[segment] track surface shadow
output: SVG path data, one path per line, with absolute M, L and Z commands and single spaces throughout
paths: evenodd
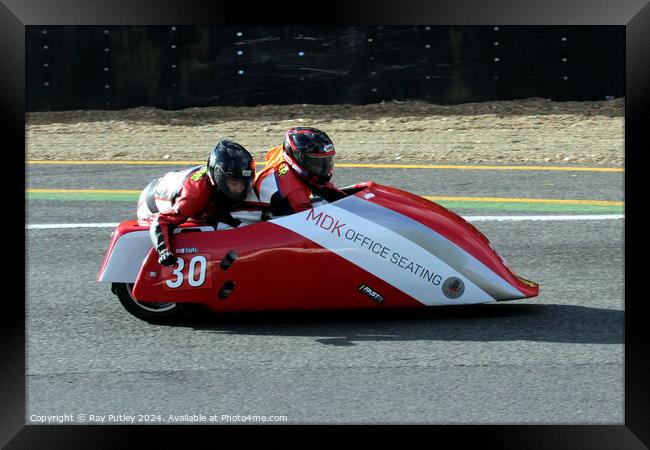
M 316 341 L 325 345 L 348 346 L 360 341 L 402 341 L 419 340 L 442 341 L 528 341 L 597 344 L 622 344 L 624 340 L 624 311 L 571 305 L 546 304 L 542 305 L 502 303 L 498 304 L 440 307 L 423 309 L 286 312 L 266 312 L 213 314 L 199 320 L 184 321 L 173 325 L 189 327 L 199 331 L 223 334 L 314 337 Z

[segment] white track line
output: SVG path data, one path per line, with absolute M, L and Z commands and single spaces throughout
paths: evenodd
M 533 216 L 523 215 L 501 216 L 468 216 L 464 217 L 467 221 L 472 222 L 497 221 L 569 221 L 592 220 L 611 220 L 624 219 L 624 215 L 618 214 L 612 215 L 541 215 Z M 85 228 L 113 228 L 117 227 L 118 223 L 83 223 L 71 224 L 62 223 L 60 224 L 32 224 L 26 225 L 26 229 L 62 229 Z
M 83 228 L 113 228 L 117 227 L 120 223 L 83 223 L 71 224 L 61 223 L 59 224 L 32 224 L 26 225 L 26 229 L 60 229 Z

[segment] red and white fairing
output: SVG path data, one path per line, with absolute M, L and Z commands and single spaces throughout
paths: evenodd
M 212 231 L 211 227 L 188 223 L 177 229 L 173 241 L 180 264 L 170 268 L 159 265 L 145 227 L 138 226 L 136 221 L 121 222 L 113 237 L 97 281 L 134 283 L 133 296 L 141 302 L 201 302 L 214 311 L 415 307 L 481 303 L 528 298 L 538 295 L 539 286 L 513 273 L 485 236 L 461 217 L 437 204 L 401 190 L 372 183 L 362 183 L 351 189 L 354 194 L 330 204 L 323 202 L 306 211 L 235 229 Z

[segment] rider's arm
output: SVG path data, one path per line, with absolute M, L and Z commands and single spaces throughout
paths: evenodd
M 171 243 L 171 238 L 174 228 L 185 222 L 188 218 L 204 209 L 209 199 L 209 190 L 202 187 L 195 182 L 183 184 L 184 185 L 170 210 L 161 212 L 157 216 L 152 223 L 150 229 L 150 235 L 152 242 L 159 254 L 163 252 L 172 253 L 174 250 Z
M 152 222 L 150 228 L 150 237 L 156 249 L 159 253 L 164 250 L 173 251 L 170 237 L 175 227 L 186 221 L 188 217 L 180 214 L 172 210 L 158 214 Z
M 290 192 L 285 196 L 281 195 L 280 191 L 274 193 L 271 199 L 271 211 L 274 216 L 285 215 L 291 214 L 307 210 L 311 208 L 311 204 L 309 196 L 309 192 L 299 189 L 297 189 Z
M 347 197 L 346 193 L 338 188 L 330 182 L 329 182 L 321 188 L 314 189 L 314 193 L 318 195 L 325 200 L 331 203 L 341 199 Z

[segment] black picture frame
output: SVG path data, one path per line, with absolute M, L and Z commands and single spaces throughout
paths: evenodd
M 640 207 L 644 193 L 639 184 L 645 164 L 644 151 L 650 150 L 650 5 L 647 0 L 610 1 L 606 0 L 492 0 L 433 1 L 421 0 L 384 1 L 330 1 L 257 3 L 254 8 L 246 2 L 174 1 L 63 0 L 55 2 L 43 0 L 3 0 L 0 4 L 0 52 L 2 64 L 0 87 L 3 123 L 7 125 L 4 149 L 6 161 L 21 160 L 19 148 L 25 149 L 25 27 L 31 25 L 200 25 L 243 24 L 402 25 L 406 24 L 457 25 L 620 25 L 626 28 L 625 190 L 625 297 L 625 424 L 608 426 L 437 426 L 411 427 L 363 427 L 372 437 L 380 439 L 394 435 L 409 436 L 409 441 L 415 432 L 429 443 L 450 440 L 455 446 L 476 443 L 489 448 L 627 448 L 644 448 L 650 444 L 650 417 L 649 364 L 645 356 L 650 348 L 640 286 L 643 279 L 642 246 L 627 244 L 643 237 L 639 231 L 644 221 Z M 111 448 L 136 445 L 130 439 L 162 440 L 166 447 L 188 443 L 185 431 L 214 435 L 208 441 L 221 446 L 225 431 L 239 431 L 238 445 L 255 438 L 275 437 L 280 431 L 300 431 L 312 442 L 337 444 L 336 433 L 345 427 L 255 427 L 255 434 L 248 427 L 128 426 L 25 426 L 25 307 L 11 295 L 5 294 L 1 328 L 0 443 L 8 448 Z M 25 195 L 25 180 L 16 169 L 6 169 L 6 178 Z M 16 211 L 25 198 L 13 193 L 5 196 L 5 211 Z M 20 252 L 14 248 L 10 280 L 26 278 L 14 256 Z

